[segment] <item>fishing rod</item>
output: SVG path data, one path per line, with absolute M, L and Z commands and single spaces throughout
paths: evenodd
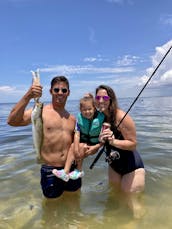
M 143 91 L 154 75 L 164 60 L 172 48 L 172 46 L 170 46 L 170 47 L 161 60 L 154 70 L 150 77 L 148 78 L 147 82 L 146 82 L 141 90 L 130 106 L 125 114 L 116 127 L 116 129 L 117 129 L 125 118 L 126 116 L 129 112 L 133 106 L 136 102 Z M 89 168 L 91 169 L 93 168 L 95 164 L 103 153 L 105 148 L 105 143 L 104 145 L 100 151 L 98 153 L 96 157 L 92 163 Z

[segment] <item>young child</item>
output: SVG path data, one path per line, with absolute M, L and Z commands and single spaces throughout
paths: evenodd
M 96 108 L 94 102 L 94 98 L 92 94 L 88 92 L 80 101 L 80 113 L 78 114 L 74 138 L 74 142 L 71 146 L 69 151 L 64 169 L 60 170 L 55 169 L 52 171 L 54 175 L 63 180 L 67 182 L 70 179 L 75 180 L 84 176 L 84 172 L 82 170 L 82 160 L 76 161 L 77 163 L 77 167 L 74 171 L 70 172 L 70 168 L 71 168 L 73 162 L 75 161 L 74 152 L 79 152 L 81 153 L 87 149 L 87 146 L 95 146 L 91 148 L 94 152 L 98 150 L 101 145 L 101 143 L 99 143 L 99 136 L 103 122 L 104 122 L 104 114 L 96 110 Z

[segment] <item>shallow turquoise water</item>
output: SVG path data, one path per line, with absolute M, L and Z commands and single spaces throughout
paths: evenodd
M 84 166 L 85 174 L 81 191 L 77 193 L 66 193 L 60 198 L 56 200 L 46 201 L 42 195 L 39 183 L 40 177 L 39 171 L 40 167 L 36 162 L 35 156 L 32 143 L 31 126 L 14 128 L 7 125 L 6 120 L 8 114 L 13 104 L 1 104 L 0 115 L 0 179 L 1 183 L 0 202 L 0 228 L 5 229 L 11 228 L 15 229 L 24 228 L 33 228 L 37 229 L 42 228 L 65 228 L 70 229 L 91 228 L 122 228 L 133 229 L 137 228 L 142 229 L 147 228 L 151 229 L 155 228 L 159 229 L 163 228 L 168 229 L 172 229 L 172 222 L 171 218 L 172 212 L 172 201 L 171 197 L 172 175 L 172 97 L 157 97 L 155 98 L 141 98 L 135 105 L 130 113 L 135 121 L 138 135 L 138 149 L 144 161 L 146 172 L 146 187 L 145 191 L 141 197 L 141 202 L 145 211 L 145 215 L 139 220 L 133 219 L 131 212 L 126 206 L 119 194 L 114 191 L 113 187 L 109 187 L 107 176 L 107 165 L 104 161 L 104 156 L 98 161 L 93 170 L 88 169 L 94 157 L 94 155 L 84 160 Z M 133 99 L 120 99 L 120 106 L 126 111 Z M 78 105 L 77 101 L 71 101 L 67 106 L 72 113 L 76 114 Z

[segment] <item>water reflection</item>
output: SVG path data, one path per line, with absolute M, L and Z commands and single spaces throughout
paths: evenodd
M 78 220 L 80 222 L 83 216 L 81 213 L 80 206 L 80 192 L 74 194 L 72 193 L 66 193 L 61 197 L 60 198 L 55 200 L 47 199 L 43 199 L 42 204 L 42 216 L 41 220 L 43 228 L 49 228 L 51 224 L 51 228 L 58 228 L 62 227 L 63 228 L 67 228 L 72 225 L 76 225 Z M 69 215 L 70 217 L 70 222 L 69 219 Z
M 40 166 L 36 162 L 31 133 L 31 126 L 19 128 L 9 127 L 6 123 L 6 118 L 13 104 L 4 104 L 0 112 L 1 121 L 0 126 L 0 180 L 1 184 L 0 201 L 0 229 L 9 228 L 15 229 L 24 228 L 42 229 L 57 228 L 74 229 L 87 228 L 92 229 L 96 228 L 109 229 L 113 228 L 128 229 L 133 229 L 137 228 L 146 229 L 163 228 L 168 229 L 172 229 L 172 224 L 171 220 L 172 210 L 171 190 L 172 184 L 172 119 L 172 97 L 160 98 L 144 98 L 138 101 L 132 109 L 131 114 L 136 123 L 138 139 L 138 149 L 143 159 L 146 170 L 146 188 L 141 200 L 146 212 L 142 219 L 137 220 L 133 219 L 131 212 L 126 206 L 120 193 L 114 191 L 113 187 L 109 186 L 107 176 L 107 165 L 104 160 L 104 154 L 96 164 L 93 170 L 88 169 L 94 157 L 92 156 L 84 160 L 84 166 L 85 174 L 81 191 L 74 194 L 66 193 L 60 198 L 56 200 L 45 200 L 41 192 L 40 183 Z M 121 99 L 119 105 L 127 110 L 133 99 Z M 75 101 L 68 104 L 69 110 L 76 114 L 78 105 Z

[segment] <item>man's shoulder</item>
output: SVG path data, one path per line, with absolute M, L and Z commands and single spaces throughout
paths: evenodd
M 50 104 L 44 104 L 44 109 L 52 109 L 52 105 Z
M 75 118 L 74 114 L 69 113 L 70 117 L 73 121 L 76 121 L 76 116 Z

